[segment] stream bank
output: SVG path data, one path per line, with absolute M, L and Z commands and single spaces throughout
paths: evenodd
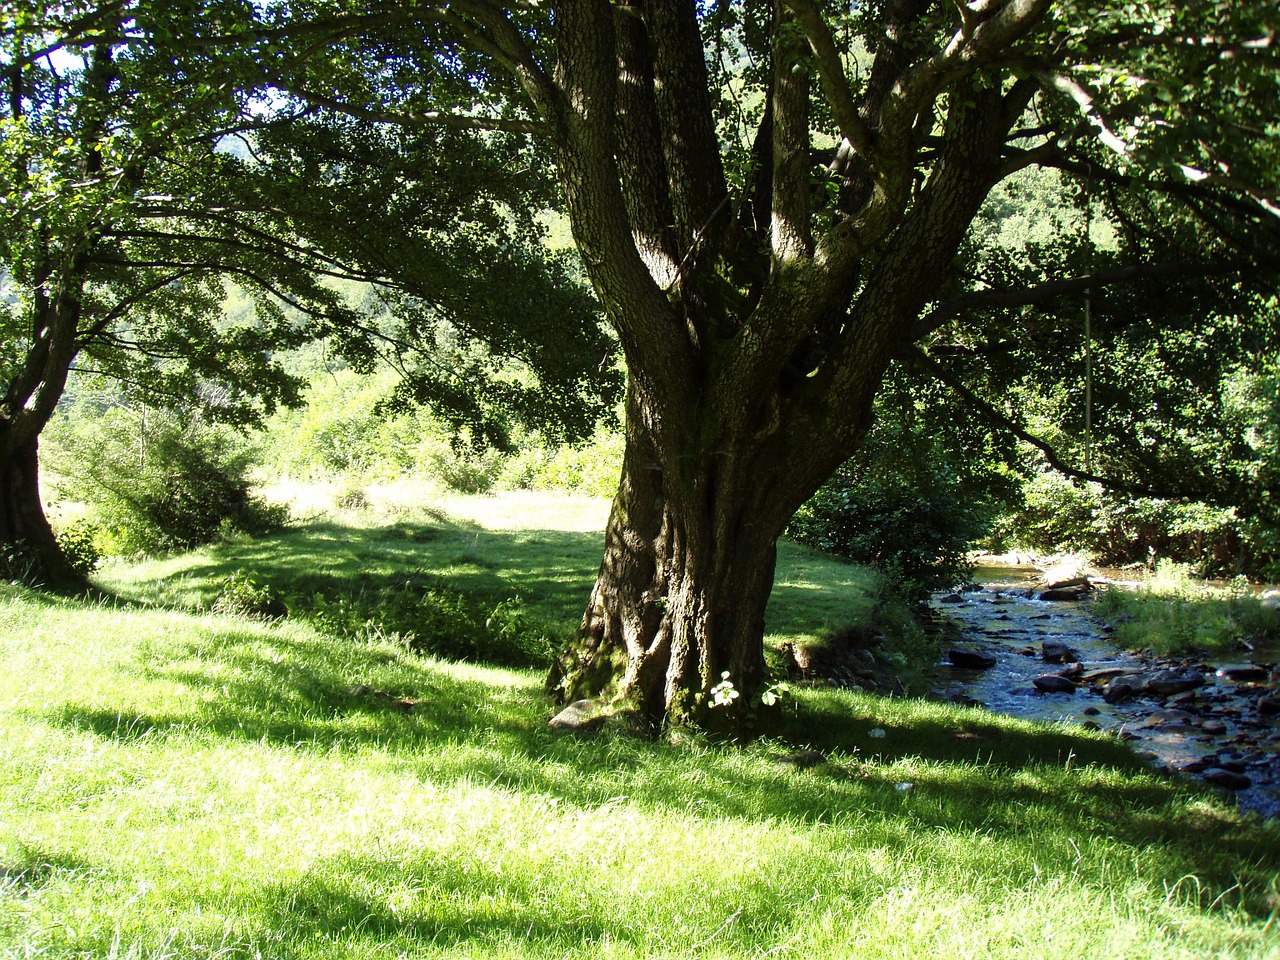
M 1027 719 L 1072 723 L 1108 732 L 1130 742 L 1137 754 L 1157 768 L 1197 778 L 1230 792 L 1242 807 L 1268 817 L 1280 817 L 1280 668 L 1248 654 L 1201 659 L 1163 658 L 1122 650 L 1111 640 L 1109 626 L 1092 615 L 1090 599 L 1040 600 L 1034 586 L 1040 572 L 1032 568 L 998 568 L 983 570 L 978 582 L 962 593 L 934 597 L 933 607 L 959 629 L 962 640 L 950 646 L 934 672 L 933 689 L 937 697 Z

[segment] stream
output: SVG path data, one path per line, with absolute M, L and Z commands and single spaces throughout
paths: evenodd
M 1165 659 L 1120 650 L 1110 639 L 1108 626 L 1092 614 L 1090 600 L 1039 600 L 1033 590 L 1039 573 L 1033 568 L 988 568 L 978 570 L 977 582 L 963 593 L 934 597 L 933 606 L 960 629 L 961 640 L 951 645 L 935 672 L 934 689 L 936 696 L 1025 719 L 1079 724 L 1120 735 L 1152 766 L 1208 781 L 1236 798 L 1241 808 L 1280 818 L 1280 674 L 1271 654 L 1214 657 L 1205 660 Z

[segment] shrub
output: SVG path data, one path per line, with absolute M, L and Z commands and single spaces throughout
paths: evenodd
M 999 520 L 1001 535 L 1033 551 L 1086 553 L 1103 565 L 1152 564 L 1160 557 L 1193 564 L 1202 576 L 1236 571 L 1245 566 L 1242 555 L 1243 528 L 1232 510 L 1196 503 L 1109 494 L 1096 484 L 1081 484 L 1053 472 L 1035 476 L 1024 488 L 1024 506 Z
M 589 443 L 580 444 L 562 444 L 550 447 L 536 443 L 530 444 L 504 465 L 500 480 L 504 485 L 521 489 L 558 490 L 600 497 L 611 497 L 616 494 L 621 473 L 624 441 L 621 431 L 598 427 Z
M 184 549 L 236 535 L 258 535 L 281 528 L 289 520 L 287 507 L 266 503 L 252 495 L 248 477 L 249 451 L 243 439 L 229 429 L 208 423 L 199 416 L 174 411 L 116 406 L 100 412 L 81 409 L 60 421 L 52 434 L 60 492 L 91 507 L 96 528 L 94 546 L 106 553 L 134 553 Z
M 259 583 L 255 577 L 238 569 L 220 583 L 219 592 L 211 606 L 212 612 L 254 618 L 270 618 L 286 615 L 287 607 L 276 595 L 269 585 Z
M 287 605 L 292 615 L 305 619 L 318 629 L 335 637 L 357 640 L 394 640 L 413 650 L 445 658 L 514 666 L 546 666 L 554 655 L 553 633 L 528 614 L 519 598 L 507 598 L 497 602 L 469 595 L 434 580 L 413 577 L 395 582 L 364 581 L 343 592 L 319 592 L 308 597 L 290 597 Z
M 943 462 L 908 478 L 896 470 L 893 462 L 871 460 L 863 464 L 847 463 L 796 513 L 787 530 L 788 537 L 859 563 L 874 566 L 899 585 L 904 594 L 919 599 L 932 590 L 954 586 L 968 575 L 967 547 L 983 526 L 978 512 L 958 495 L 955 479 Z
M 80 517 L 56 532 L 57 541 L 65 558 L 77 574 L 86 575 L 94 570 L 102 560 L 102 553 L 98 543 L 101 532 L 97 524 L 87 517 Z

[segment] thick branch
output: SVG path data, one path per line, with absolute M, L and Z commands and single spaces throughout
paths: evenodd
M 1114 491 L 1135 496 L 1169 499 L 1199 498 L 1204 496 L 1203 491 L 1184 491 L 1134 484 L 1092 473 L 1072 466 L 1047 442 L 1029 433 L 1011 419 L 980 398 L 941 365 L 915 345 L 903 346 L 901 351 L 904 356 L 919 363 L 930 374 L 953 390 L 964 402 L 998 428 L 1006 431 L 1041 452 L 1049 466 L 1067 476 L 1087 482 L 1094 482 Z
M 1197 263 L 1173 262 L 1124 266 L 1085 276 L 1053 281 L 1020 290 L 985 290 L 968 293 L 939 305 L 906 332 L 904 342 L 914 342 L 938 329 L 946 323 L 967 311 L 976 310 L 1010 308 L 1039 303 L 1061 297 L 1079 294 L 1098 287 L 1143 280 L 1224 275 L 1236 273 L 1253 265 L 1252 261 L 1239 260 L 1222 263 Z
M 873 135 L 858 112 L 839 53 L 827 22 L 811 0 L 784 0 L 786 6 L 791 9 L 805 34 L 817 64 L 822 91 L 843 136 L 857 154 L 873 166 Z
M 809 76 L 802 62 L 803 48 L 785 27 L 785 22 L 780 24 L 775 36 L 772 98 L 773 114 L 773 165 L 771 245 L 775 261 L 787 263 L 809 258 L 813 251 L 810 225 L 809 102 Z

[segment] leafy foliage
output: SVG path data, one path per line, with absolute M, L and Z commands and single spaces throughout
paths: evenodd
M 292 616 L 308 622 L 330 636 L 365 641 L 393 641 L 415 651 L 447 659 L 519 666 L 545 666 L 553 654 L 552 631 L 529 615 L 518 598 L 508 598 L 495 602 L 457 590 L 443 582 L 413 576 L 396 584 L 359 583 L 347 591 L 284 599 Z
M 86 401 L 74 414 L 61 421 L 51 437 L 60 469 L 59 484 L 66 495 L 91 506 L 96 527 L 95 541 L 105 552 L 125 554 L 183 549 L 236 535 L 256 535 L 281 528 L 288 519 L 287 508 L 268 504 L 252 496 L 248 472 L 250 453 L 241 438 L 191 412 L 116 405 L 94 412 Z

